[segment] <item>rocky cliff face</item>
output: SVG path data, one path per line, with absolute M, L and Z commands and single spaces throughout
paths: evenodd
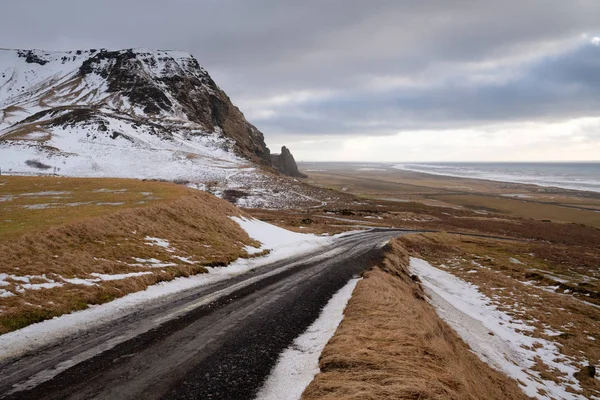
M 297 165 L 293 156 L 289 150 L 284 146 L 282 146 L 280 154 L 271 154 L 271 158 L 272 166 L 278 170 L 281 173 L 288 176 L 295 177 L 306 178 L 307 176 L 299 171 Z
M 130 49 L 120 51 L 92 50 L 57 53 L 40 51 L 0 50 L 0 140 L 43 142 L 56 148 L 51 142 L 58 134 L 73 135 L 75 141 L 81 142 L 81 132 L 85 132 L 85 141 L 123 138 L 131 143 L 152 142 L 154 147 L 160 139 L 167 147 L 175 141 L 210 141 L 221 150 L 232 151 L 237 155 L 252 161 L 267 165 L 271 164 L 270 153 L 259 130 L 245 120 L 243 115 L 192 56 L 181 52 L 136 50 Z M 64 152 L 73 152 L 71 148 L 58 148 Z M 144 134 L 155 136 L 148 140 Z

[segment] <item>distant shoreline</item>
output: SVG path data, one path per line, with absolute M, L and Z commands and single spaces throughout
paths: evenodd
M 468 179 L 534 186 L 600 194 L 600 162 L 588 162 L 554 163 L 547 162 L 531 163 L 471 163 L 467 162 L 463 163 L 372 163 L 357 162 L 353 163 L 312 162 L 299 163 L 304 170 L 311 172 L 319 172 L 319 164 L 329 167 L 336 164 L 353 168 L 358 171 L 379 170 L 395 170 L 434 176 L 464 179 Z M 585 171 L 579 176 L 575 170 L 569 172 L 568 168 L 575 168 L 590 166 L 590 170 Z M 517 170 L 518 167 L 524 167 L 529 170 L 521 172 Z M 598 167 L 598 178 L 592 175 Z M 507 170 L 503 171 L 500 165 L 506 166 Z M 486 167 L 496 167 L 492 170 L 486 170 Z M 562 166 L 568 170 L 561 171 Z M 462 173 L 455 173 L 461 169 Z M 539 169 L 535 170 L 536 165 Z
M 562 184 L 559 182 L 550 182 L 546 183 L 542 181 L 530 181 L 525 179 L 521 180 L 515 179 L 507 175 L 502 177 L 497 177 L 492 174 L 481 176 L 466 176 L 447 172 L 425 171 L 408 167 L 406 166 L 412 164 L 398 164 L 391 167 L 398 170 L 425 174 L 429 175 L 451 177 L 455 178 L 470 179 L 483 180 L 506 183 L 529 185 L 539 186 L 540 187 L 562 189 L 584 192 L 600 193 L 600 179 L 598 182 L 599 187 L 598 189 L 567 184 Z M 478 165 L 474 163 L 473 165 Z

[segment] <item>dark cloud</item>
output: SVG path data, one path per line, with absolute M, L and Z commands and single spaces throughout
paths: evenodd
M 593 34 L 599 30 L 600 2 L 593 0 L 560 1 L 556 0 L 507 0 L 500 2 L 469 0 L 402 1 L 396 0 L 203 0 L 107 0 L 92 2 L 77 0 L 4 0 L 0 9 L 0 34 L 2 47 L 64 49 L 76 47 L 115 48 L 138 47 L 187 50 L 196 56 L 218 82 L 267 135 L 304 134 L 391 134 L 402 129 L 444 128 L 500 121 L 547 120 L 593 115 L 598 111 L 599 68 L 599 48 L 576 38 L 585 33 Z M 287 102 L 269 104 L 269 97 L 288 96 Z M 385 84 L 387 78 L 406 80 L 406 85 Z M 300 92 L 309 94 L 300 101 L 293 98 Z
M 503 122 L 526 121 L 554 121 L 576 117 L 597 116 L 600 105 L 600 47 L 588 42 L 552 57 L 546 57 L 528 64 L 516 66 L 517 76 L 505 82 L 471 83 L 467 72 L 434 85 L 414 88 L 409 87 L 385 91 L 362 90 L 358 91 L 347 90 L 325 100 L 309 101 L 301 104 L 278 108 L 274 116 L 259 122 L 270 130 L 285 133 L 328 134 L 394 134 L 401 130 L 444 129 Z

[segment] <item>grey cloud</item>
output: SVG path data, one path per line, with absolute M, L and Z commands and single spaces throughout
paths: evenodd
M 542 59 L 523 67 L 519 78 L 500 84 L 470 84 L 467 76 L 458 76 L 441 84 L 423 88 L 406 88 L 383 92 L 365 91 L 348 91 L 327 100 L 307 102 L 293 107 L 279 109 L 275 117 L 259 122 L 270 130 L 289 133 L 322 134 L 393 134 L 401 130 L 420 129 L 442 129 L 510 121 L 552 120 L 597 115 L 600 105 L 600 47 L 586 44 L 556 56 Z
M 493 63 L 501 58 L 535 50 L 545 43 L 570 38 L 599 29 L 600 2 L 593 0 L 507 0 L 503 1 L 453 0 L 408 1 L 390 0 L 202 0 L 106 0 L 93 2 L 77 0 L 4 0 L 0 10 L 1 47 L 62 49 L 70 46 L 121 48 L 131 47 L 172 48 L 191 52 L 236 102 L 248 103 L 255 99 L 298 91 L 333 91 L 333 98 L 277 108 L 274 118 L 253 120 L 267 135 L 302 134 L 388 134 L 403 129 L 440 128 L 500 120 L 547 119 L 587 115 L 598 109 L 598 52 L 588 47 L 568 50 L 558 56 L 508 68 L 524 75 L 519 79 L 499 84 L 469 83 L 469 64 L 483 62 Z M 409 88 L 376 92 L 367 87 L 371 78 L 389 75 L 431 80 L 431 84 L 421 88 Z

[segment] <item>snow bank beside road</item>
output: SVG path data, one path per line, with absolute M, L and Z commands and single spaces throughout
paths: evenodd
M 260 250 L 271 250 L 269 260 L 273 261 L 309 250 L 331 242 L 331 237 L 319 236 L 311 234 L 305 234 L 293 232 L 267 223 L 253 218 L 235 217 L 230 217 L 244 229 L 250 237 L 262 243 Z
M 318 319 L 301 335 L 294 340 L 293 344 L 281 354 L 277 363 L 257 396 L 255 400 L 277 400 L 281 399 L 292 400 L 300 399 L 305 389 L 320 371 L 318 364 L 319 358 L 325 346 L 334 334 L 342 320 L 346 306 L 351 297 L 359 279 L 353 279 L 334 295 L 323 309 Z
M 475 285 L 468 283 L 449 273 L 434 267 L 424 260 L 411 257 L 410 266 L 412 273 L 418 275 L 440 317 L 450 325 L 482 360 L 516 380 L 527 395 L 541 399 L 584 399 L 586 397 L 567 391 L 567 388 L 579 393 L 582 389 L 572 376 L 577 370 L 560 351 L 556 343 L 527 335 L 523 332 L 533 332 L 535 328 L 501 311 L 491 303 L 491 299 L 482 294 Z M 541 360 L 544 364 L 561 373 L 560 384 L 541 377 L 539 373 L 533 370 L 537 359 Z

